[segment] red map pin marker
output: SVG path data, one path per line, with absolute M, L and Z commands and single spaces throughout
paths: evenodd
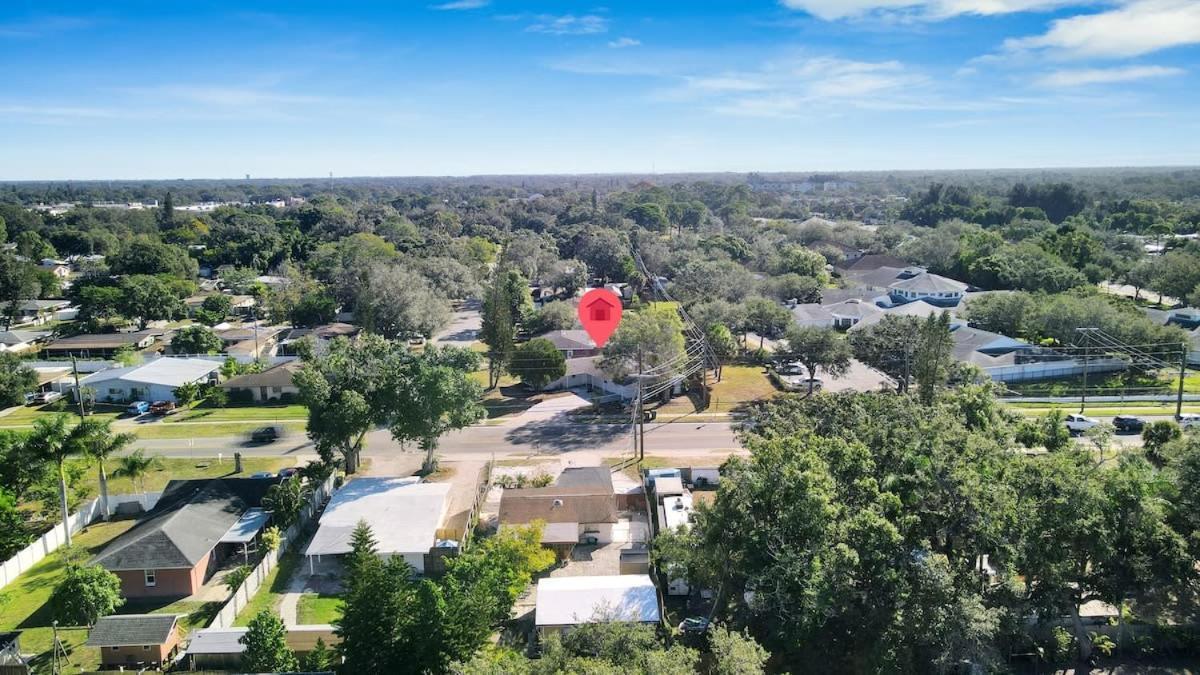
M 621 320 L 622 310 L 621 300 L 611 291 L 601 288 L 597 288 L 589 291 L 582 297 L 578 307 L 578 316 L 583 326 L 598 348 L 603 348 L 609 338 L 617 328 Z

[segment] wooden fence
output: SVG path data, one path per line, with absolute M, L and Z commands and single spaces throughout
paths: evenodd
M 239 613 L 246 607 L 267 578 L 285 552 L 289 550 L 310 520 L 335 490 L 336 476 L 332 475 L 314 491 L 308 502 L 303 509 L 298 520 L 284 534 L 279 548 L 265 556 L 241 584 L 230 596 L 208 627 L 215 628 L 228 628 L 233 626 Z

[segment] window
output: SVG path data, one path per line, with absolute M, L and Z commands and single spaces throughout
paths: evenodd
M 282 387 L 280 386 L 272 386 L 271 390 L 273 394 L 282 394 Z
M 142 647 L 143 651 L 148 651 L 152 648 L 148 645 L 143 645 Z
M 110 649 L 115 652 L 118 651 L 119 651 L 120 647 L 118 646 L 111 646 Z
M 146 587 L 152 587 L 156 586 L 156 570 L 144 570 L 144 582 Z

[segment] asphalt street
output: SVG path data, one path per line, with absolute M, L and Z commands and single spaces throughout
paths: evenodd
M 475 426 L 446 435 L 440 442 L 439 454 L 449 459 L 478 459 L 516 457 L 535 455 L 553 456 L 580 452 L 616 456 L 632 451 L 631 425 L 611 424 L 582 424 L 548 418 L 513 426 Z M 676 422 L 646 426 L 646 455 L 726 455 L 741 448 L 730 422 Z M 296 434 L 272 444 L 248 444 L 243 437 L 218 437 L 187 439 L 153 439 L 137 442 L 134 446 L 168 457 L 212 457 L 220 454 L 230 457 L 235 451 L 247 456 L 316 456 L 313 446 L 305 436 Z M 364 456 L 369 457 L 386 456 L 406 451 L 384 429 L 369 433 Z

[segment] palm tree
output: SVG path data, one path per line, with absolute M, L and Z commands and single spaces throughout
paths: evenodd
M 119 477 L 127 477 L 133 482 L 140 486 L 142 497 L 142 507 L 146 507 L 145 477 L 151 470 L 161 467 L 161 460 L 159 456 L 146 456 L 143 450 L 139 449 L 118 459 L 118 467 L 113 475 Z
M 35 421 L 33 430 L 25 440 L 26 446 L 35 456 L 46 462 L 55 462 L 58 472 L 61 513 L 64 530 L 64 542 L 69 547 L 71 542 L 66 480 L 64 466 L 68 457 L 78 451 L 79 447 L 71 438 L 73 431 L 68 425 L 69 416 L 63 414 L 39 419 Z
M 111 515 L 109 504 L 108 479 L 105 464 L 106 460 L 122 451 L 137 439 L 136 434 L 128 433 L 113 434 L 111 430 L 111 421 L 90 419 L 82 422 L 75 428 L 82 445 L 82 453 L 96 461 L 98 466 L 101 507 L 103 518 L 107 520 Z

